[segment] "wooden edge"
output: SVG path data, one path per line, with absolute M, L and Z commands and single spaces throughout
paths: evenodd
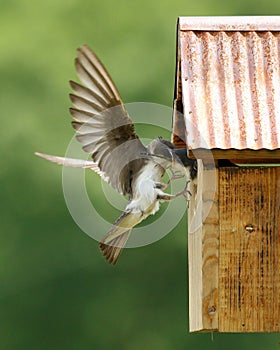
M 275 162 L 280 163 L 280 149 L 271 150 L 265 149 L 256 150 L 246 149 L 242 150 L 232 149 L 222 150 L 224 149 L 208 149 L 198 148 L 200 149 L 189 150 L 188 152 L 190 158 L 193 158 L 206 160 L 210 158 L 219 159 L 226 159 L 238 161 L 240 164 L 244 159 L 247 163 L 256 162 L 262 163 L 265 162 Z
M 193 183 L 191 187 L 192 196 L 189 204 L 188 215 L 188 247 L 189 269 L 189 324 L 190 332 L 215 331 L 218 329 L 218 259 L 219 237 L 219 225 L 217 195 L 217 169 L 213 168 L 209 169 L 205 169 L 201 160 L 198 160 L 198 173 L 197 184 Z

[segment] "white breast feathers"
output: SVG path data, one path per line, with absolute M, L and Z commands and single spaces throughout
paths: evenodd
M 158 190 L 156 187 L 156 183 L 160 182 L 162 174 L 162 170 L 154 162 L 150 162 L 145 165 L 138 176 L 135 179 L 133 185 L 133 197 L 130 203 L 127 205 L 126 210 L 141 211 L 145 215 L 150 215 L 155 213 L 159 208 L 159 202 L 157 198 Z

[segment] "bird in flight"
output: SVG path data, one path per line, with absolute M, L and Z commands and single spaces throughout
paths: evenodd
M 83 149 L 91 155 L 92 161 L 61 157 L 35 152 L 36 155 L 58 164 L 66 166 L 89 168 L 97 173 L 116 190 L 121 194 L 128 196 L 129 201 L 123 212 L 99 244 L 101 250 L 107 261 L 112 265 L 116 263 L 129 237 L 132 228 L 149 216 L 157 212 L 161 201 L 169 201 L 181 195 L 186 197 L 189 193 L 187 188 L 188 180 L 184 190 L 176 194 L 170 194 L 163 192 L 178 172 L 186 174 L 189 180 L 196 178 L 196 160 L 188 158 L 185 149 L 176 149 L 172 143 L 159 137 L 152 141 L 145 147 L 135 132 L 133 122 L 126 110 L 124 104 L 116 87 L 107 71 L 95 53 L 88 46 L 84 45 L 77 50 L 77 57 L 75 61 L 76 70 L 81 84 L 70 81 L 73 92 L 70 97 L 74 107 L 69 109 L 73 118 L 72 125 L 76 132 L 76 137 L 81 144 Z M 173 175 L 167 183 L 163 183 L 162 179 L 167 169 L 171 169 Z

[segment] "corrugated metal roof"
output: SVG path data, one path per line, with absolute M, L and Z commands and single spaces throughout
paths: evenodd
M 280 31 L 280 16 L 220 16 L 202 17 L 196 16 L 194 17 L 179 17 L 179 24 L 180 30 L 189 30 L 212 31 L 276 31 Z
M 188 149 L 209 148 L 229 149 L 233 148 L 239 150 L 248 149 L 256 150 L 263 149 L 274 150 L 280 148 L 280 17 L 239 17 L 189 18 L 180 18 L 178 35 L 179 45 L 179 57 L 181 68 L 182 97 L 187 134 Z

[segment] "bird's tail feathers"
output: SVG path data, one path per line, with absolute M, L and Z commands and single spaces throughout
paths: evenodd
M 131 229 L 124 231 L 121 235 L 115 238 L 110 241 L 110 244 L 103 243 L 103 240 L 99 245 L 102 252 L 102 253 L 106 259 L 110 264 L 115 265 L 130 235 Z
M 116 264 L 121 252 L 125 245 L 129 237 L 131 231 L 134 226 L 141 222 L 141 213 L 124 212 L 116 221 L 112 227 L 102 240 L 99 245 L 102 252 L 107 261 L 112 265 Z

